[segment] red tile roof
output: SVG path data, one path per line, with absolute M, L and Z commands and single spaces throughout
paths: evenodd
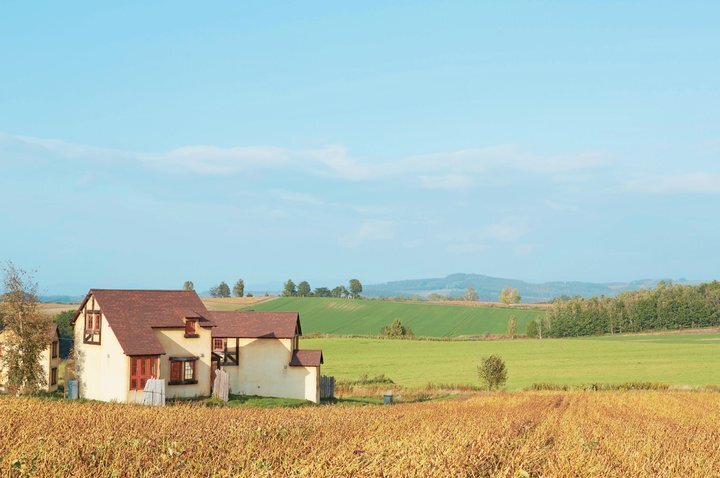
M 321 350 L 297 350 L 293 352 L 291 360 L 289 364 L 290 366 L 311 367 L 318 367 L 324 362 L 322 352 Z
M 73 318 L 73 324 L 90 297 L 94 296 L 98 307 L 102 312 L 126 355 L 160 355 L 165 353 L 152 328 L 184 328 L 184 318 L 199 318 L 199 326 L 212 327 L 213 323 L 208 319 L 208 312 L 195 291 L 175 290 L 125 290 L 91 289 Z
M 212 331 L 212 337 L 217 338 L 292 338 L 301 334 L 298 312 L 241 311 L 210 311 L 209 316 L 216 326 Z

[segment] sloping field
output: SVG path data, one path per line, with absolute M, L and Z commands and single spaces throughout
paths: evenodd
M 715 476 L 720 468 L 719 440 L 720 404 L 717 393 L 681 392 L 595 392 L 478 394 L 467 399 L 387 406 L 332 406 L 262 409 L 214 408 L 184 405 L 161 408 L 101 403 L 76 403 L 0 397 L 0 475 L 5 476 L 173 476 L 297 476 L 322 477 L 408 476 L 507 477 L 568 476 L 633 476 L 674 477 Z
M 508 368 L 508 389 L 519 389 L 541 382 L 572 385 L 595 383 L 609 383 L 614 384 L 632 381 L 663 382 L 672 385 L 720 385 L 720 333 L 693 333 L 687 334 L 626 335 L 626 336 L 536 340 L 532 339 L 475 341 L 451 341 L 384 340 L 359 338 L 301 339 L 301 348 L 322 348 L 325 362 L 321 373 L 341 379 L 355 379 L 364 374 L 371 376 L 385 374 L 401 386 L 421 386 L 431 383 L 480 385 L 476 373 L 476 366 L 483 355 L 498 354 L 505 360 Z
M 382 327 L 391 323 L 394 319 L 398 319 L 405 325 L 409 325 L 416 336 L 427 337 L 451 337 L 481 335 L 486 333 L 495 334 L 506 333 L 508 320 L 514 314 L 518 321 L 518 332 L 523 332 L 527 322 L 543 314 L 543 310 L 500 307 L 470 307 L 459 305 L 430 304 L 368 300 L 358 300 L 319 298 L 279 298 L 249 307 L 247 309 L 277 311 L 298 311 L 300 315 L 304 334 L 312 332 L 332 334 L 365 335 L 378 335 Z

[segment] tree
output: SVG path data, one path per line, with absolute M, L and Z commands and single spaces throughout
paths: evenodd
M 45 374 L 40 361 L 41 354 L 46 350 L 49 340 L 48 334 L 50 325 L 50 318 L 41 314 L 38 307 L 37 286 L 30 274 L 15 267 L 11 262 L 4 267 L 4 289 L 1 312 L 6 328 L 9 332 L 5 341 L 2 359 L 4 367 L 7 372 L 7 389 L 18 394 L 30 394 L 37 391 L 46 384 Z
M 311 293 L 311 289 L 310 285 L 307 281 L 303 281 L 298 285 L 297 294 L 301 297 L 306 297 L 310 295 Z
M 319 287 L 321 288 L 315 288 L 313 295 L 316 297 L 331 297 L 331 292 L 328 288 L 324 287 Z
M 473 287 L 468 287 L 466 290 L 464 297 L 464 300 L 469 301 L 478 301 L 479 299 L 478 295 Z
M 344 287 L 344 286 L 340 285 L 336 287 L 331 291 L 331 293 L 332 297 L 339 298 L 346 297 L 350 294 L 348 290 Z
M 359 298 L 361 293 L 363 289 L 361 282 L 357 279 L 351 279 L 349 282 L 349 286 L 348 288 L 351 295 L 353 299 Z
M 244 283 L 243 279 L 239 279 L 236 283 L 233 288 L 233 293 L 235 297 L 243 297 L 244 295 Z
M 292 279 L 288 279 L 288 280 L 284 285 L 284 289 L 282 293 L 283 296 L 287 297 L 296 296 L 297 294 L 296 286 Z
M 183 290 L 194 290 L 194 286 L 193 282 L 188 280 L 189 281 L 185 281 L 183 285 Z
M 223 281 L 217 286 L 210 289 L 210 293 L 212 297 L 221 298 L 230 298 L 230 289 L 228 285 Z
M 384 326 L 381 328 L 380 335 L 382 337 L 396 338 L 401 337 L 410 337 L 415 336 L 409 326 L 403 326 L 399 319 L 394 319 L 390 326 Z
M 515 315 L 511 315 L 508 320 L 507 333 L 513 340 L 517 334 L 517 319 Z
M 501 302 L 507 305 L 520 303 L 521 297 L 519 294 L 518 289 L 512 289 L 508 287 L 503 288 L 499 297 Z
M 492 355 L 483 358 L 477 368 L 478 378 L 487 386 L 489 390 L 497 389 L 506 383 L 507 379 L 507 372 L 505 364 L 501 357 L 497 355 Z

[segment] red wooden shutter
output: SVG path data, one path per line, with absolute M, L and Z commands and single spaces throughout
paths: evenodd
M 183 363 L 178 361 L 171 361 L 171 376 L 170 378 L 171 382 L 181 382 L 182 380 Z

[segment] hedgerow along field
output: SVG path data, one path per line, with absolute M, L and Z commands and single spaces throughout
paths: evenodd
M 508 477 L 553 476 L 643 476 L 665 477 L 716 476 L 720 466 L 720 427 L 720 401 L 716 392 L 645 392 L 534 392 L 479 394 L 461 399 L 388 406 L 330 406 L 264 409 L 212 408 L 182 404 L 161 408 L 105 403 L 78 403 L 5 397 L 0 398 L 0 466 L 3 476 L 174 476 L 301 476 L 326 477 L 375 476 L 499 476 Z
M 290 297 L 271 300 L 246 307 L 248 309 L 270 311 L 295 311 L 300 312 L 303 334 L 314 333 L 345 335 L 362 335 L 377 336 L 383 326 L 388 325 L 397 318 L 405 325 L 409 325 L 416 336 L 427 337 L 447 337 L 474 336 L 486 334 L 503 334 L 507 331 L 508 319 L 513 315 L 517 318 L 519 334 L 523 332 L 528 321 L 545 314 L 543 309 L 536 309 L 450 305 L 431 303 L 397 302 L 376 300 L 357 300 L 322 298 L 308 298 Z
M 529 387 L 534 383 L 548 383 L 574 385 L 593 383 L 615 384 L 633 381 L 658 382 L 679 386 L 720 385 L 720 333 L 674 334 L 628 335 L 585 338 L 463 341 L 437 341 L 352 338 L 302 338 L 302 348 L 322 348 L 325 362 L 321 373 L 343 380 L 353 380 L 365 374 L 371 377 L 384 374 L 400 386 L 417 387 L 429 384 L 479 385 L 475 367 L 483 355 L 498 354 L 505 360 L 508 368 L 507 388 L 512 390 Z

